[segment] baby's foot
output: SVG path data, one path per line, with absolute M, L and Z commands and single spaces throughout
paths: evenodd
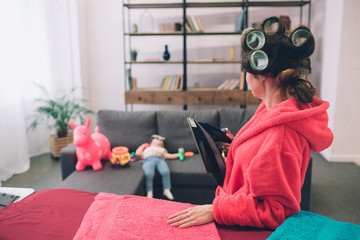
M 147 194 L 148 199 L 149 198 L 153 198 L 153 191 L 148 191 Z
M 174 200 L 174 198 L 171 192 L 170 193 L 170 189 L 164 189 L 163 194 L 165 196 L 170 200 Z

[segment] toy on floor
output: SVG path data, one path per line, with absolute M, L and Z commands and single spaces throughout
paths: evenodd
M 110 143 L 108 139 L 105 135 L 101 134 L 98 125 L 95 129 L 95 132 L 91 134 L 91 132 L 89 128 L 90 124 L 90 119 L 87 119 L 85 125 L 75 125 L 73 122 L 69 121 L 69 124 L 73 130 L 73 141 L 76 147 L 76 153 L 77 159 L 76 170 L 80 171 L 84 170 L 86 166 L 91 165 L 93 170 L 97 171 L 102 169 L 102 165 L 101 160 L 103 158 L 110 159 L 111 156 Z
M 131 159 L 130 153 L 128 148 L 124 146 L 117 146 L 119 147 L 114 147 L 112 150 L 112 155 L 110 159 L 111 162 L 114 167 L 122 167 L 120 168 L 128 167 Z

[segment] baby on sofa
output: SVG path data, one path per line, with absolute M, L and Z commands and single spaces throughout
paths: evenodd
M 157 135 L 152 135 L 150 139 L 149 143 L 145 143 L 138 147 L 135 153 L 137 156 L 144 160 L 142 167 L 145 174 L 146 188 L 148 198 L 153 198 L 153 180 L 155 173 L 156 168 L 162 177 L 163 191 L 163 195 L 167 197 L 169 200 L 173 200 L 174 198 L 170 190 L 171 188 L 170 171 L 165 159 L 179 159 L 179 153 L 168 153 L 164 146 L 165 138 L 161 136 Z M 183 147 L 181 150 L 184 151 Z

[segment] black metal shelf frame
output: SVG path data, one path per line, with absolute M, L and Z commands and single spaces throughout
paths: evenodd
M 123 16 L 125 16 L 125 8 L 129 9 L 145 9 L 178 8 L 183 8 L 183 24 L 187 22 L 186 16 L 187 8 L 218 8 L 222 7 L 227 8 L 232 8 L 236 7 L 241 8 L 244 12 L 244 24 L 245 28 L 249 26 L 248 21 L 249 7 L 300 7 L 300 24 L 302 24 L 303 9 L 304 5 L 309 7 L 308 24 L 310 27 L 311 0 L 283 1 L 258 1 L 240 0 L 236 2 L 186 2 L 186 0 L 182 0 L 182 2 L 174 3 L 146 3 L 130 4 L 128 0 L 123 0 Z M 126 61 L 125 46 L 125 36 L 131 37 L 146 36 L 183 36 L 183 61 L 179 64 L 183 64 L 183 91 L 187 91 L 187 64 L 191 64 L 198 63 L 202 64 L 205 62 L 192 62 L 187 60 L 187 51 L 186 40 L 187 36 L 198 36 L 221 35 L 237 35 L 241 36 L 241 32 L 206 32 L 200 33 L 186 32 L 184 26 L 182 32 L 170 33 L 125 33 L 125 21 L 123 21 L 124 37 L 124 64 L 133 64 L 132 62 Z M 128 21 L 129 25 L 128 28 L 130 31 L 130 13 L 128 13 Z M 131 49 L 131 42 L 129 39 L 129 46 Z M 185 105 L 183 109 L 187 109 Z M 155 64 L 156 62 L 150 62 Z
M 244 1 L 232 2 L 196 2 L 162 3 L 151 3 L 129 4 L 123 3 L 124 6 L 130 9 L 134 9 L 157 8 L 180 8 L 184 7 L 191 8 L 196 8 L 196 7 L 200 8 L 217 7 L 215 8 L 222 7 L 243 7 L 246 5 L 252 7 L 300 7 L 308 4 L 312 1 L 309 0 L 305 1 L 306 0 L 294 1 L 254 1 L 242 0 Z

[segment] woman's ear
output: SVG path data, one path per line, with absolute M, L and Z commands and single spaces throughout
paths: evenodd
M 267 74 L 269 75 L 260 75 L 261 82 L 272 80 L 274 79 L 271 75 Z

